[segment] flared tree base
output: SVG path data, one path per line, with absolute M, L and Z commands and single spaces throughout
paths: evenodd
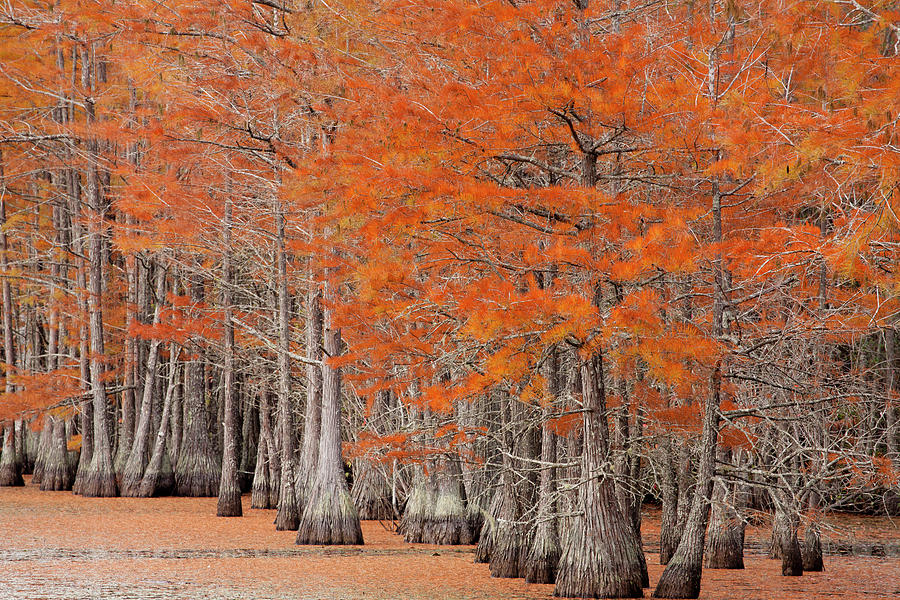
M 659 598 L 695 599 L 699 597 L 701 584 L 701 577 L 702 569 L 700 565 L 677 562 L 677 553 L 668 563 L 651 597 Z
M 81 484 L 81 492 L 84 497 L 114 497 L 119 496 L 114 473 L 111 467 L 105 470 L 97 470 L 92 464 L 84 474 Z
M 7 487 L 13 487 L 24 486 L 24 480 L 22 476 L 21 471 L 16 463 L 12 462 L 4 462 L 0 464 L 0 486 Z
M 337 483 L 313 490 L 300 522 L 296 544 L 301 545 L 363 545 L 363 537 L 356 509 L 347 490 Z
M 218 470 L 197 470 L 186 472 L 180 471 L 175 473 L 175 495 L 187 497 L 217 497 L 220 477 Z
M 550 584 L 555 583 L 557 567 L 561 554 L 561 550 L 556 534 L 546 528 L 539 525 L 524 565 L 524 576 L 527 583 L 537 583 Z
M 821 572 L 825 570 L 820 536 L 818 529 L 812 526 L 808 526 L 805 535 L 802 551 L 802 570 L 810 572 Z
M 706 567 L 712 569 L 744 569 L 743 552 L 743 544 L 744 538 L 743 529 L 739 527 L 731 527 L 723 529 L 710 530 L 705 553 Z
M 222 517 L 240 517 L 243 515 L 242 506 L 242 500 L 239 485 L 225 486 L 220 486 L 220 491 L 217 503 L 217 516 Z

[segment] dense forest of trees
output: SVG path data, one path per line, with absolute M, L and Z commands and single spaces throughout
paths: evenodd
M 277 509 L 274 528 L 297 531 L 297 544 L 360 544 L 360 519 L 395 519 L 408 542 L 478 545 L 476 556 L 497 576 L 552 583 L 563 597 L 640 597 L 649 582 L 639 528 L 643 501 L 662 503 L 661 562 L 667 565 L 654 596 L 696 598 L 702 568 L 743 568 L 744 528 L 752 511 L 773 511 L 772 553 L 788 576 L 824 568 L 818 527 L 826 510 L 900 511 L 897 347 L 900 150 L 894 137 L 900 112 L 900 30 L 895 6 L 869 0 L 550 1 L 246 0 L 143 2 L 17 0 L 0 8 L 0 256 L 4 376 L 0 485 L 32 484 L 89 496 L 217 496 L 219 516 L 241 516 L 243 492 L 255 508 Z

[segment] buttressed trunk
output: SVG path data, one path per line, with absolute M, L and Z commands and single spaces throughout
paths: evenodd
M 739 495 L 736 484 L 719 479 L 715 482 L 712 500 L 710 521 L 708 527 L 706 547 L 705 551 L 707 568 L 716 569 L 743 569 L 744 522 L 740 512 Z M 721 461 L 726 463 L 729 459 L 729 452 L 721 452 Z
M 41 491 L 59 491 L 71 489 L 72 483 L 68 463 L 68 456 L 66 426 L 65 421 L 53 418 L 51 424 L 52 436 L 46 464 L 40 487 Z
M 341 368 L 326 361 L 323 367 L 323 385 L 320 440 L 317 471 L 301 521 L 297 539 L 297 544 L 363 544 L 363 539 L 358 514 L 350 496 L 342 465 L 341 446 Z M 341 353 L 341 331 L 333 327 L 328 310 L 325 314 L 325 355 L 336 359 Z
M 11 422 L 4 427 L 3 439 L 2 456 L 0 456 L 0 486 L 21 486 L 25 484 L 16 457 L 16 450 L 14 440 L 14 428 Z
M 186 378 L 187 388 L 184 400 L 186 407 L 185 413 L 187 421 L 183 425 L 184 431 L 180 452 L 175 469 L 176 494 L 180 496 L 209 497 L 218 496 L 219 472 L 220 466 L 209 438 L 208 415 L 204 397 L 204 364 L 199 356 L 193 354 L 186 366 Z
M 581 367 L 584 440 L 582 458 L 582 481 L 578 494 L 580 513 L 573 520 L 559 563 L 554 595 L 564 597 L 601 598 L 635 598 L 643 596 L 640 547 L 634 530 L 619 506 L 614 483 L 604 468 L 609 459 L 609 437 L 602 357 L 598 349 Z

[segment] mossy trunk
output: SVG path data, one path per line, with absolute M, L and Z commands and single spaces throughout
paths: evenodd
M 497 518 L 503 499 L 503 495 L 499 488 L 494 492 L 489 506 L 487 510 L 483 512 L 482 525 L 476 550 L 474 560 L 477 563 L 489 563 L 493 552 L 496 539 L 497 522 Z
M 640 548 L 633 528 L 622 511 L 616 498 L 615 483 L 608 477 L 606 466 L 609 461 L 609 436 L 602 356 L 598 351 L 581 366 L 581 381 L 583 404 L 583 429 L 582 482 L 578 489 L 579 513 L 573 520 L 564 545 L 558 568 L 554 595 L 560 597 L 601 598 L 635 598 L 643 596 Z
M 14 425 L 9 423 L 4 427 L 3 440 L 2 455 L 0 455 L 0 486 L 22 486 L 24 483 L 16 450 Z
M 422 543 L 424 539 L 425 527 L 428 516 L 429 508 L 433 503 L 430 486 L 428 484 L 427 477 L 421 464 L 416 464 L 414 468 L 413 483 L 405 505 L 399 528 L 399 532 L 407 543 Z
M 66 428 L 65 420 L 57 419 L 52 419 L 52 434 L 49 451 L 40 486 L 41 491 L 59 491 L 70 490 L 72 486 L 72 479 L 68 461 L 68 454 Z
M 525 552 L 524 545 L 524 525 L 521 521 L 520 508 L 511 472 L 505 469 L 501 477 L 501 488 L 502 498 L 495 524 L 494 541 L 489 563 L 491 575 L 493 577 L 515 578 L 524 576 L 524 567 L 522 559 Z
M 451 457 L 442 457 L 441 464 L 435 475 L 436 488 L 430 513 L 425 527 L 424 538 L 425 543 L 441 545 L 467 545 L 473 543 L 473 539 L 468 520 L 461 490 L 460 477 L 456 463 Z
M 341 451 L 341 367 L 326 363 L 323 367 L 323 384 L 320 441 L 316 476 L 311 485 L 307 504 L 304 508 L 296 542 L 300 544 L 363 544 L 363 539 L 358 514 L 352 502 L 344 474 Z M 325 311 L 324 353 L 335 359 L 341 355 L 341 332 L 331 323 L 329 311 Z
M 719 413 L 720 373 L 717 367 L 711 378 L 711 388 L 707 396 L 704 407 L 700 445 L 700 462 L 690 511 L 677 550 L 668 563 L 653 593 L 654 598 L 695 598 L 699 596 L 706 535 L 715 470 L 715 456 L 718 433 Z

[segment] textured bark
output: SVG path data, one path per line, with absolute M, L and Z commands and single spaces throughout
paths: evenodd
M 351 490 L 351 496 L 361 520 L 388 520 L 394 517 L 393 507 L 391 503 L 391 490 L 389 481 L 377 464 L 364 458 L 354 461 L 354 478 Z
M 502 498 L 495 523 L 494 544 L 489 563 L 491 576 L 496 577 L 514 578 L 524 576 L 522 557 L 524 553 L 523 545 L 524 539 L 524 524 L 520 522 L 521 518 L 518 499 L 510 470 L 505 468 L 501 476 L 501 490 Z
M 18 461 L 16 460 L 17 454 L 15 446 L 15 436 L 13 423 L 9 423 L 4 427 L 3 436 L 2 456 L 0 456 L 0 486 L 23 486 L 24 482 Z
M 43 420 L 35 461 L 34 469 L 31 482 L 32 484 L 39 485 L 42 478 L 48 453 L 49 453 L 52 435 L 52 424 L 49 418 L 45 417 Z
M 418 464 L 414 467 L 412 487 L 406 502 L 398 531 L 403 535 L 405 541 L 409 543 L 420 543 L 424 541 L 425 527 L 430 507 L 433 503 L 431 496 L 432 491 L 429 485 L 422 465 Z
M 232 231 L 232 203 L 229 190 L 225 202 L 225 253 L 223 261 L 223 317 L 225 352 L 223 371 L 223 410 L 224 414 L 222 438 L 222 465 L 217 504 L 217 516 L 224 517 L 242 516 L 241 490 L 238 475 L 237 438 L 238 434 L 236 423 L 238 417 L 234 386 L 234 328 L 232 320 L 232 278 L 231 255 Z
M 257 447 L 257 454 L 251 496 L 251 508 L 262 509 L 270 509 L 277 507 L 277 497 L 273 498 L 272 486 L 269 475 L 269 454 L 268 445 L 264 437 L 260 436 Z
M 161 417 L 150 458 L 141 481 L 137 495 L 141 497 L 150 497 L 164 495 L 172 492 L 175 486 L 174 474 L 166 447 L 167 432 L 173 407 L 175 394 L 179 381 L 179 373 L 177 367 L 177 355 L 173 348 L 170 352 L 169 380 L 164 400 Z
M 125 477 L 124 472 L 134 446 L 135 420 L 135 371 L 137 367 L 135 363 L 135 351 L 137 340 L 128 337 L 125 342 L 125 384 L 126 388 L 122 393 L 121 407 L 122 415 L 119 431 L 117 451 L 114 463 L 117 478 L 121 483 Z M 130 306 L 126 305 L 126 331 L 130 331 L 134 322 L 134 311 L 132 307 L 136 301 L 135 286 L 136 257 L 130 253 L 126 258 L 127 301 Z M 126 217 L 126 221 L 130 221 L 131 217 Z
M 551 465 L 556 462 L 556 434 L 544 425 L 542 429 L 541 458 L 542 466 L 538 500 L 537 521 L 533 538 L 524 567 L 524 576 L 527 583 L 555 583 L 557 566 L 561 553 L 555 511 L 555 497 L 556 493 L 555 470 Z M 556 353 L 554 351 L 550 359 L 554 364 L 550 370 L 548 380 L 552 382 L 551 393 L 554 397 L 558 387 L 558 369 Z M 544 422 L 551 417 L 550 409 L 544 409 Z
M 304 508 L 297 539 L 297 544 L 363 544 L 363 539 L 357 512 L 350 496 L 342 465 L 341 448 L 341 368 L 326 362 L 323 368 L 323 386 L 319 453 L 316 477 L 311 487 L 308 502 Z M 338 358 L 341 353 L 341 332 L 335 328 L 326 310 L 325 319 L 324 351 L 329 357 Z
M 442 457 L 441 465 L 435 474 L 436 489 L 433 499 L 433 504 L 425 527 L 424 538 L 425 543 L 441 545 L 467 545 L 472 543 L 473 539 L 468 520 L 461 490 L 459 473 L 455 461 L 449 457 Z
M 820 572 L 825 570 L 824 565 L 819 520 L 817 515 L 811 515 L 805 529 L 804 542 L 801 552 L 802 557 L 802 570 L 810 572 Z
M 776 507 L 775 519 L 773 524 L 772 547 L 770 551 L 770 557 L 782 559 L 782 575 L 787 576 L 801 576 L 803 572 L 803 559 L 798 537 L 799 521 L 799 515 L 794 498 L 787 492 L 783 490 L 772 490 L 773 501 Z
M 208 415 L 204 397 L 204 376 L 205 366 L 199 356 L 193 354 L 186 366 L 185 412 L 187 419 L 185 423 L 180 455 L 175 466 L 176 496 L 213 497 L 218 495 L 219 474 L 220 465 L 209 437 Z
M 497 518 L 503 499 L 503 493 L 498 489 L 493 496 L 488 510 L 484 512 L 483 521 L 477 546 L 474 559 L 475 563 L 489 563 L 493 553 L 496 539 L 497 523 Z
M 661 491 L 662 509 L 660 531 L 660 542 L 659 563 L 663 565 L 667 564 L 676 550 L 683 530 L 678 527 L 678 511 L 679 497 L 675 465 L 672 455 L 672 440 L 666 436 L 663 441 L 660 453 L 659 466 L 660 470 L 659 476 Z
M 2 295 L 3 307 L 2 312 L 4 343 L 4 362 L 8 365 L 4 374 L 4 392 L 9 394 L 15 391 L 9 368 L 16 363 L 13 330 L 13 311 L 10 278 L 3 276 L 2 281 Z M 13 424 L 7 424 L 4 428 L 4 435 L 2 453 L 0 457 L 0 486 L 20 486 L 24 484 L 15 445 Z M 5 274 L 8 269 L 8 261 L 7 257 L 8 245 L 5 231 L 6 217 L 6 202 L 5 177 L 0 196 L 0 269 Z M 0 155 L 0 170 L 2 170 L 2 155 Z
M 97 140 L 88 140 L 87 199 L 90 210 L 88 231 L 89 289 L 88 300 L 90 355 L 90 384 L 93 408 L 93 443 L 91 461 L 84 475 L 80 490 L 83 495 L 89 497 L 110 497 L 118 494 L 112 458 L 112 448 L 110 444 L 106 389 L 103 376 L 104 336 L 102 305 L 104 253 L 103 224 L 105 209 L 102 202 L 98 170 L 99 153 Z M 82 84 L 94 94 L 94 54 L 85 46 L 82 51 Z M 93 122 L 93 100 L 86 100 L 87 123 Z
M 241 427 L 241 458 L 239 468 L 239 482 L 242 493 L 250 492 L 255 476 L 255 470 L 258 451 L 254 452 L 250 449 L 257 448 L 259 441 L 259 432 L 258 411 L 251 395 L 247 393 L 245 386 L 240 386 L 240 395 L 243 399 L 242 404 Z
M 690 512 L 676 552 L 668 563 L 652 595 L 658 598 L 695 598 L 699 597 L 706 534 L 715 469 L 715 456 L 718 433 L 719 413 L 720 374 L 717 367 L 711 379 L 711 389 L 705 402 L 701 437 L 699 470 Z
M 52 419 L 52 436 L 50 444 L 50 448 L 40 486 L 41 491 L 59 491 L 70 490 L 72 486 L 72 479 L 68 462 L 68 457 L 66 425 L 62 419 Z
M 297 530 L 300 523 L 300 509 L 296 492 L 295 474 L 297 467 L 297 459 L 295 455 L 294 437 L 295 433 L 291 392 L 290 357 L 290 316 L 289 312 L 290 300 L 287 278 L 287 259 L 285 245 L 285 225 L 282 207 L 277 204 L 275 212 L 277 250 L 276 254 L 278 287 L 276 312 L 278 327 L 278 350 L 277 357 L 278 379 L 278 419 L 279 439 L 281 443 L 281 468 L 278 506 L 275 522 L 276 530 Z
M 322 369 L 317 363 L 322 360 L 323 328 L 323 317 L 321 305 L 321 293 L 311 276 L 310 278 L 306 307 L 306 353 L 309 361 L 306 366 L 306 400 L 304 424 L 301 449 L 297 473 L 296 492 L 299 510 L 303 510 L 307 502 L 311 481 L 317 469 L 318 451 L 320 440 L 322 380 Z
M 559 563 L 554 595 L 564 597 L 601 598 L 635 598 L 643 596 L 640 548 L 633 529 L 623 514 L 616 498 L 615 487 L 604 467 L 609 459 L 609 439 L 602 357 L 598 352 L 581 366 L 581 380 L 584 409 L 583 416 L 584 446 L 582 456 L 582 481 L 578 493 L 580 512 L 573 520 Z
M 718 480 L 715 484 L 712 501 L 710 521 L 708 527 L 706 549 L 706 567 L 713 569 L 743 569 L 744 522 L 734 503 L 733 484 Z

